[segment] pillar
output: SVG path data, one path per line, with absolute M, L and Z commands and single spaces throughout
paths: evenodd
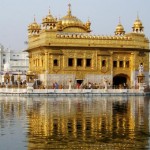
M 48 53 L 49 52 L 45 51 L 45 65 L 44 63 L 45 67 L 45 71 L 48 70 L 46 71 L 50 70 L 48 68 Z

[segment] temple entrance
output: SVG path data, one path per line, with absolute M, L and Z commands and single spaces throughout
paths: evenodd
M 118 75 L 116 75 L 113 79 L 113 87 L 116 88 L 127 88 L 128 84 L 127 86 L 127 76 L 122 74 Z
M 76 87 L 77 89 L 81 88 L 81 83 L 82 85 L 83 81 L 82 79 L 76 79 Z
M 82 79 L 78 79 L 77 78 L 76 83 L 81 85 L 83 81 Z

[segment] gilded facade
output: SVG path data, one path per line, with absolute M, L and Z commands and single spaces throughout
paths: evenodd
M 137 81 L 137 77 L 139 69 L 139 65 L 143 65 L 144 69 L 145 81 L 148 85 L 149 63 L 149 42 L 148 38 L 144 35 L 144 28 L 141 21 L 137 15 L 137 17 L 133 25 L 131 33 L 126 33 L 123 26 L 120 21 L 115 30 L 114 35 L 110 36 L 106 36 L 94 35 L 91 32 L 91 23 L 89 20 L 85 23 L 76 17 L 72 15 L 71 7 L 70 3 L 68 9 L 66 16 L 59 19 L 53 17 L 50 11 L 46 17 L 42 19 L 42 25 L 38 24 L 34 17 L 34 22 L 28 26 L 28 48 L 27 50 L 29 54 L 29 70 L 37 74 L 38 74 L 39 78 L 49 85 L 52 82 L 56 81 L 62 84 L 67 84 L 68 80 L 74 81 L 72 83 L 91 82 L 95 82 L 101 84 L 103 84 L 104 77 L 108 81 L 109 85 L 115 85 L 126 84 L 130 87 L 135 86 Z

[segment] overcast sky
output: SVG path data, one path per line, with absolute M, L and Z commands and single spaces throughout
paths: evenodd
M 146 37 L 150 38 L 150 0 L 0 0 L 0 43 L 4 45 L 5 48 L 9 48 L 15 50 L 23 50 L 27 47 L 24 43 L 27 39 L 27 29 L 29 24 L 33 22 L 34 14 L 37 22 L 40 23 L 42 22 L 42 18 L 48 14 L 50 8 L 51 13 L 54 17 L 61 18 L 67 14 L 68 6 L 69 2 L 71 5 L 72 15 L 73 15 L 80 19 L 81 21 L 86 22 L 89 18 L 91 22 L 91 28 L 93 34 L 102 35 L 113 35 L 116 27 L 119 21 L 119 17 L 121 18 L 121 22 L 124 28 L 127 33 L 132 31 L 132 26 L 138 15 L 143 24 Z

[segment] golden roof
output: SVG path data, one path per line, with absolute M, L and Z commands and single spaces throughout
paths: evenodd
M 90 20 L 88 18 L 88 22 L 87 20 L 86 24 L 88 26 L 92 25 L 91 24 Z
M 82 21 L 76 17 L 74 16 L 72 16 L 70 7 L 71 7 L 70 3 L 68 6 L 69 6 L 68 14 L 62 18 L 60 19 L 62 23 L 62 25 L 83 25 Z
M 28 30 L 40 30 L 41 28 L 41 27 L 36 21 L 34 16 L 34 22 L 32 23 L 28 26 Z
M 43 17 L 42 23 L 46 23 L 57 22 L 57 19 L 52 16 L 50 12 L 50 9 L 48 14 L 44 19 Z
M 143 28 L 143 26 L 141 21 L 138 16 L 134 23 L 133 27 L 136 28 Z
M 125 33 L 124 28 L 121 23 L 119 18 L 119 23 L 116 28 L 115 33 L 117 35 L 121 35 Z
M 122 24 L 118 24 L 116 28 L 116 31 L 124 31 L 124 26 L 123 28 Z

